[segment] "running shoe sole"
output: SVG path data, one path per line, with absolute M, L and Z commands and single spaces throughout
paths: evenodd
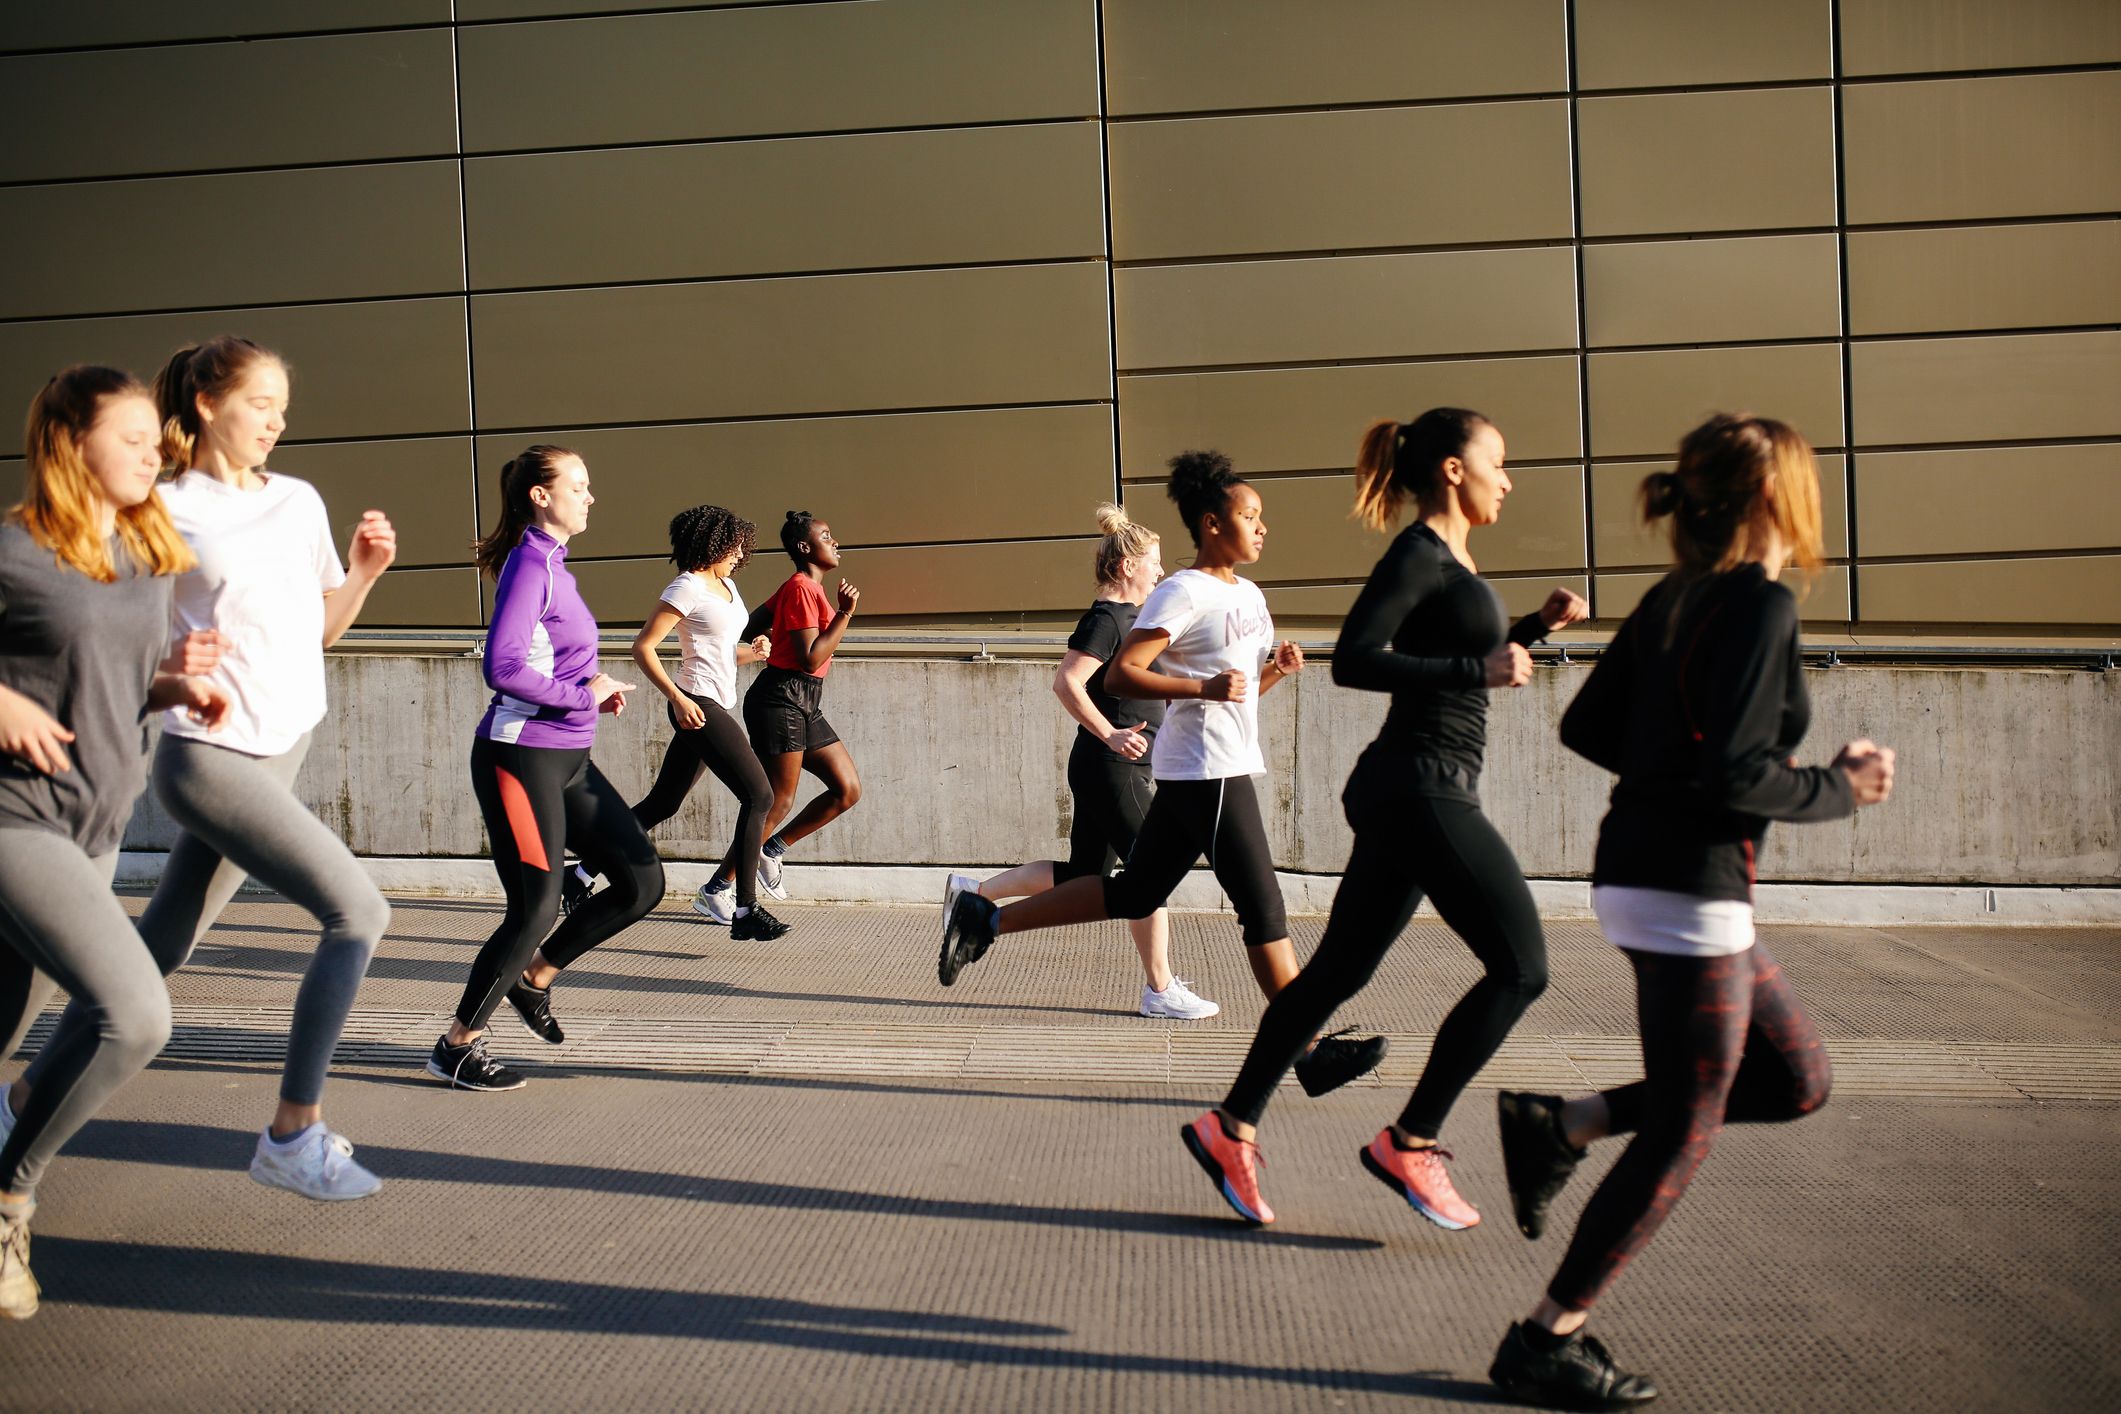
M 425 1069 L 427 1074 L 454 1089 L 486 1093 L 499 1093 L 521 1089 L 528 1082 L 524 1077 L 518 1077 L 513 1084 L 497 1085 L 471 1084 L 453 1076 L 439 1067 L 430 1059 L 426 1064 Z
M 720 916 L 706 899 L 695 893 L 690 903 L 691 911 L 715 924 L 727 926 L 733 921 L 730 917 Z M 730 906 L 733 911 L 733 901 Z
M 1254 1227 L 1265 1227 L 1266 1221 L 1247 1207 L 1236 1195 L 1226 1177 L 1222 1167 L 1201 1143 L 1193 1131 L 1191 1124 L 1181 1126 L 1181 1138 L 1190 1154 L 1215 1183 L 1224 1200 L 1239 1217 Z
M 295 1193 L 300 1196 L 317 1201 L 353 1201 L 372 1196 L 382 1187 L 380 1180 L 375 1187 L 361 1192 L 333 1192 L 313 1191 L 299 1185 L 275 1170 L 254 1165 L 249 1170 L 249 1175 L 259 1184 Z
M 1366 1146 L 1358 1153 L 1364 1168 L 1401 1198 L 1420 1215 L 1438 1227 L 1451 1231 L 1466 1230 L 1474 1225 L 1450 1220 L 1429 1207 L 1413 1190 L 1404 1184 L 1377 1160 Z

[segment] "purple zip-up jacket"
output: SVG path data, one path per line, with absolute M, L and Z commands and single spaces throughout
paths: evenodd
M 596 702 L 587 685 L 598 671 L 597 626 L 565 564 L 566 547 L 532 526 L 505 561 L 496 586 L 493 614 L 485 642 L 483 672 L 496 694 L 478 729 L 478 735 L 530 748 L 584 748 L 593 745 L 598 715 Z

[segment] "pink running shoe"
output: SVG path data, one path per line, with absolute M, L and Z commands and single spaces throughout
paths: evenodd
M 1259 1193 L 1257 1175 L 1264 1162 L 1256 1143 L 1234 1139 L 1226 1132 L 1220 1116 L 1211 1110 L 1181 1129 L 1182 1140 L 1197 1162 L 1217 1184 L 1223 1199 L 1248 1223 L 1261 1226 L 1273 1223 L 1275 1215 Z
M 1453 1156 L 1439 1146 L 1409 1151 L 1397 1148 L 1387 1127 L 1359 1155 L 1366 1169 L 1407 1201 L 1419 1214 L 1446 1230 L 1464 1230 L 1480 1223 L 1480 1213 L 1456 1192 L 1443 1162 Z

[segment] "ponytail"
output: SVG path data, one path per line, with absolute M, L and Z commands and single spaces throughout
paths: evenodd
M 1357 487 L 1352 517 L 1370 530 L 1384 531 L 1397 522 L 1410 499 L 1426 510 L 1444 491 L 1443 463 L 1454 457 L 1463 458 L 1472 439 L 1482 427 L 1493 427 L 1492 421 L 1480 413 L 1464 408 L 1441 407 L 1430 409 L 1408 424 L 1387 420 L 1374 423 L 1362 437 L 1355 468 Z
M 1113 502 L 1099 505 L 1095 513 L 1101 539 L 1096 552 L 1095 565 L 1097 582 L 1102 587 L 1116 587 L 1121 583 L 1121 564 L 1128 558 L 1141 559 L 1157 546 L 1159 538 L 1156 532 L 1132 520 L 1123 508 Z
M 497 581 L 508 556 L 520 542 L 526 529 L 536 521 L 536 509 L 529 496 L 532 489 L 552 484 L 558 477 L 561 460 L 579 455 L 566 447 L 537 443 L 503 465 L 500 475 L 501 511 L 494 530 L 471 545 L 475 564 L 488 578 Z
M 244 337 L 224 334 L 178 349 L 161 370 L 154 383 L 154 400 L 164 421 L 162 451 L 164 465 L 179 473 L 191 467 L 205 429 L 197 407 L 200 397 L 214 403 L 232 393 L 252 365 L 269 360 L 288 368 L 281 356 Z

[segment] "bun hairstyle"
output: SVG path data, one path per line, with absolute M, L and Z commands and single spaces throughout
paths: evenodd
M 279 355 L 248 339 L 226 333 L 178 350 L 163 367 L 155 382 L 154 399 L 163 418 L 163 458 L 166 466 L 178 472 L 189 469 L 205 427 L 197 409 L 200 397 L 215 403 L 231 394 L 254 365 L 268 361 L 287 367 Z
M 6 515 L 61 563 L 105 584 L 118 578 L 99 526 L 102 495 L 81 448 L 98 418 L 112 402 L 129 397 L 152 401 L 149 390 L 128 372 L 104 366 L 76 365 L 52 377 L 30 404 L 25 426 L 26 486 L 23 500 Z M 153 575 L 179 574 L 197 563 L 157 494 L 137 505 L 118 509 L 115 531 L 134 563 Z
M 701 505 L 679 512 L 670 523 L 671 560 L 682 570 L 695 571 L 716 564 L 734 552 L 737 557 L 732 573 L 742 568 L 751 557 L 755 544 L 757 526 L 718 505 Z
M 806 569 L 810 562 L 806 556 L 798 551 L 797 546 L 809 542 L 812 526 L 817 518 L 808 511 L 789 510 L 780 529 L 780 540 L 784 550 L 788 554 L 798 570 Z
M 502 466 L 499 479 L 502 507 L 494 530 L 471 545 L 476 565 L 489 578 L 496 581 L 509 554 L 519 544 L 526 529 L 536 521 L 536 509 L 529 496 L 532 489 L 552 484 L 558 478 L 560 462 L 579 455 L 566 447 L 536 443 Z
M 1110 502 L 1099 505 L 1095 513 L 1101 539 L 1097 549 L 1095 562 L 1097 582 L 1102 587 L 1115 587 L 1121 582 L 1121 563 L 1128 558 L 1140 559 L 1157 546 L 1160 538 L 1155 531 L 1132 520 L 1121 506 Z
M 1425 508 L 1444 491 L 1443 463 L 1453 457 L 1463 458 L 1472 439 L 1483 428 L 1494 424 L 1478 411 L 1442 406 L 1427 411 L 1408 424 L 1387 420 L 1374 423 L 1362 438 L 1355 467 L 1357 490 L 1352 517 L 1370 530 L 1383 531 L 1398 521 L 1408 501 Z
M 1171 459 L 1167 493 L 1178 509 L 1182 520 L 1195 545 L 1199 546 L 1202 520 L 1209 514 L 1224 515 L 1231 491 L 1236 487 L 1247 484 L 1234 470 L 1231 460 L 1221 452 L 1195 450 L 1182 453 Z
M 1687 581 L 1735 568 L 1753 551 L 1758 534 L 1772 526 L 1798 565 L 1812 569 L 1822 562 L 1821 502 L 1816 461 L 1810 445 L 1789 425 L 1769 418 L 1718 413 L 1689 433 L 1681 443 L 1675 468 L 1645 477 L 1638 498 L 1645 525 L 1670 518 L 1670 538 L 1679 575 Z

